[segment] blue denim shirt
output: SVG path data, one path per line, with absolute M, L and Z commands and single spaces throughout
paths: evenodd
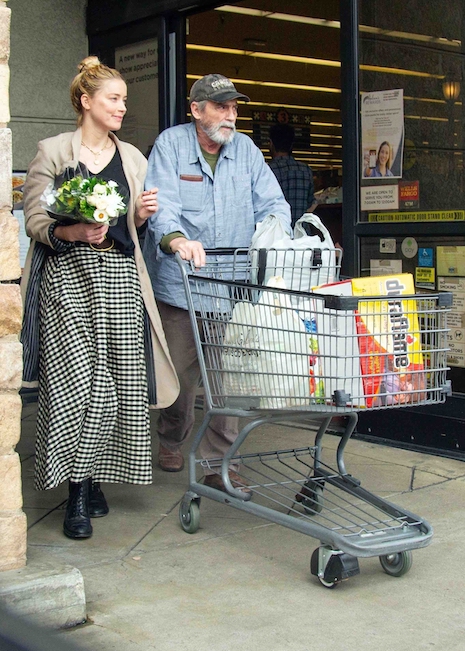
M 187 305 L 179 267 L 173 255 L 164 253 L 159 246 L 162 237 L 173 232 L 182 232 L 189 239 L 200 241 L 206 249 L 230 247 L 239 248 L 249 246 L 257 223 L 271 213 L 279 217 L 286 231 L 290 232 L 290 210 L 275 176 L 266 163 L 261 152 L 248 136 L 237 132 L 231 143 L 221 148 L 214 175 L 202 154 L 198 141 L 194 123 L 174 126 L 162 132 L 156 140 L 149 158 L 146 188 L 158 187 L 159 210 L 150 219 L 145 239 L 144 252 L 155 295 L 161 301 L 186 309 Z

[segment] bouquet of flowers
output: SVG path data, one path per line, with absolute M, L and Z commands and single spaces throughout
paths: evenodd
M 127 193 L 114 181 L 109 181 L 86 175 L 81 169 L 77 174 L 71 177 L 69 171 L 57 178 L 54 184 L 49 184 L 41 198 L 42 206 L 60 220 L 90 223 L 107 224 L 112 227 L 117 221 L 119 216 L 127 212 Z

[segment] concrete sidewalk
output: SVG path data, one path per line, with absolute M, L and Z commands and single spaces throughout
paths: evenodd
M 202 498 L 200 530 L 191 536 L 180 528 L 177 508 L 187 486 L 187 471 L 171 474 L 154 467 L 154 483 L 150 486 L 108 485 L 103 486 L 111 509 L 108 517 L 93 520 L 94 536 L 86 541 L 71 541 L 62 534 L 63 509 L 67 496 L 67 486 L 38 494 L 33 488 L 35 404 L 24 407 L 22 439 L 18 447 L 23 463 L 24 509 L 28 518 L 28 563 L 70 563 L 83 573 L 87 602 L 88 624 L 60 633 L 60 637 L 93 651 L 185 650 L 190 651 L 306 651 L 349 650 L 406 651 L 412 649 L 463 649 L 465 645 L 465 581 L 462 570 L 465 541 L 465 463 L 352 440 L 348 443 L 345 459 L 348 472 L 362 480 L 362 486 L 431 522 L 435 531 L 432 545 L 414 552 L 412 570 L 398 579 L 384 573 L 377 558 L 360 559 L 360 574 L 328 591 L 309 571 L 310 557 L 320 541 L 207 499 Z M 255 450 L 280 449 L 310 444 L 308 430 L 275 426 L 257 432 Z M 324 437 L 325 454 L 331 454 L 339 440 L 335 435 Z M 154 453 L 159 446 L 154 435 Z

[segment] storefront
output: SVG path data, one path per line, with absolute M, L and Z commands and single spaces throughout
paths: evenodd
M 238 129 L 250 135 L 268 156 L 268 126 L 282 115 L 294 125 L 300 137 L 294 155 L 312 166 L 317 184 L 327 192 L 318 212 L 344 247 L 344 274 L 351 275 L 410 272 L 414 275 L 417 291 L 452 287 L 456 297 L 451 323 L 449 363 L 453 394 L 440 408 L 415 408 L 361 415 L 360 433 L 465 456 L 465 231 L 464 128 L 465 8 L 461 0 L 451 0 L 445 8 L 429 0 L 405 2 L 398 0 L 290 0 L 284 4 L 275 0 L 246 0 L 226 5 L 209 1 L 175 0 L 88 0 L 86 28 L 90 51 L 123 72 L 129 87 L 129 113 L 122 136 L 147 153 L 158 131 L 189 119 L 186 97 L 194 80 L 209 72 L 220 72 L 233 79 L 238 89 L 251 97 L 251 104 L 240 106 Z

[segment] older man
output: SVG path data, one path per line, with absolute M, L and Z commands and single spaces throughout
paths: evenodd
M 248 136 L 236 132 L 238 100 L 249 101 L 248 97 L 238 92 L 231 80 L 219 74 L 209 74 L 193 83 L 190 96 L 192 123 L 175 126 L 162 132 L 156 140 L 150 156 L 146 185 L 158 187 L 159 212 L 149 225 L 145 243 L 145 255 L 171 354 L 181 385 L 180 397 L 170 408 L 161 410 L 158 422 L 159 448 L 159 466 L 166 471 L 180 471 L 184 464 L 181 447 L 193 428 L 195 396 L 201 376 L 180 271 L 173 254 L 178 252 L 184 260 L 192 260 L 198 268 L 205 264 L 205 249 L 249 246 L 256 224 L 270 214 L 278 216 L 286 230 L 290 231 L 290 210 L 278 183 L 259 150 Z M 212 419 L 200 446 L 200 453 L 205 459 L 221 458 L 237 436 L 237 418 L 217 416 Z M 224 490 L 221 476 L 208 467 L 204 481 L 207 485 Z M 231 468 L 230 477 L 233 486 L 239 486 L 237 474 Z

